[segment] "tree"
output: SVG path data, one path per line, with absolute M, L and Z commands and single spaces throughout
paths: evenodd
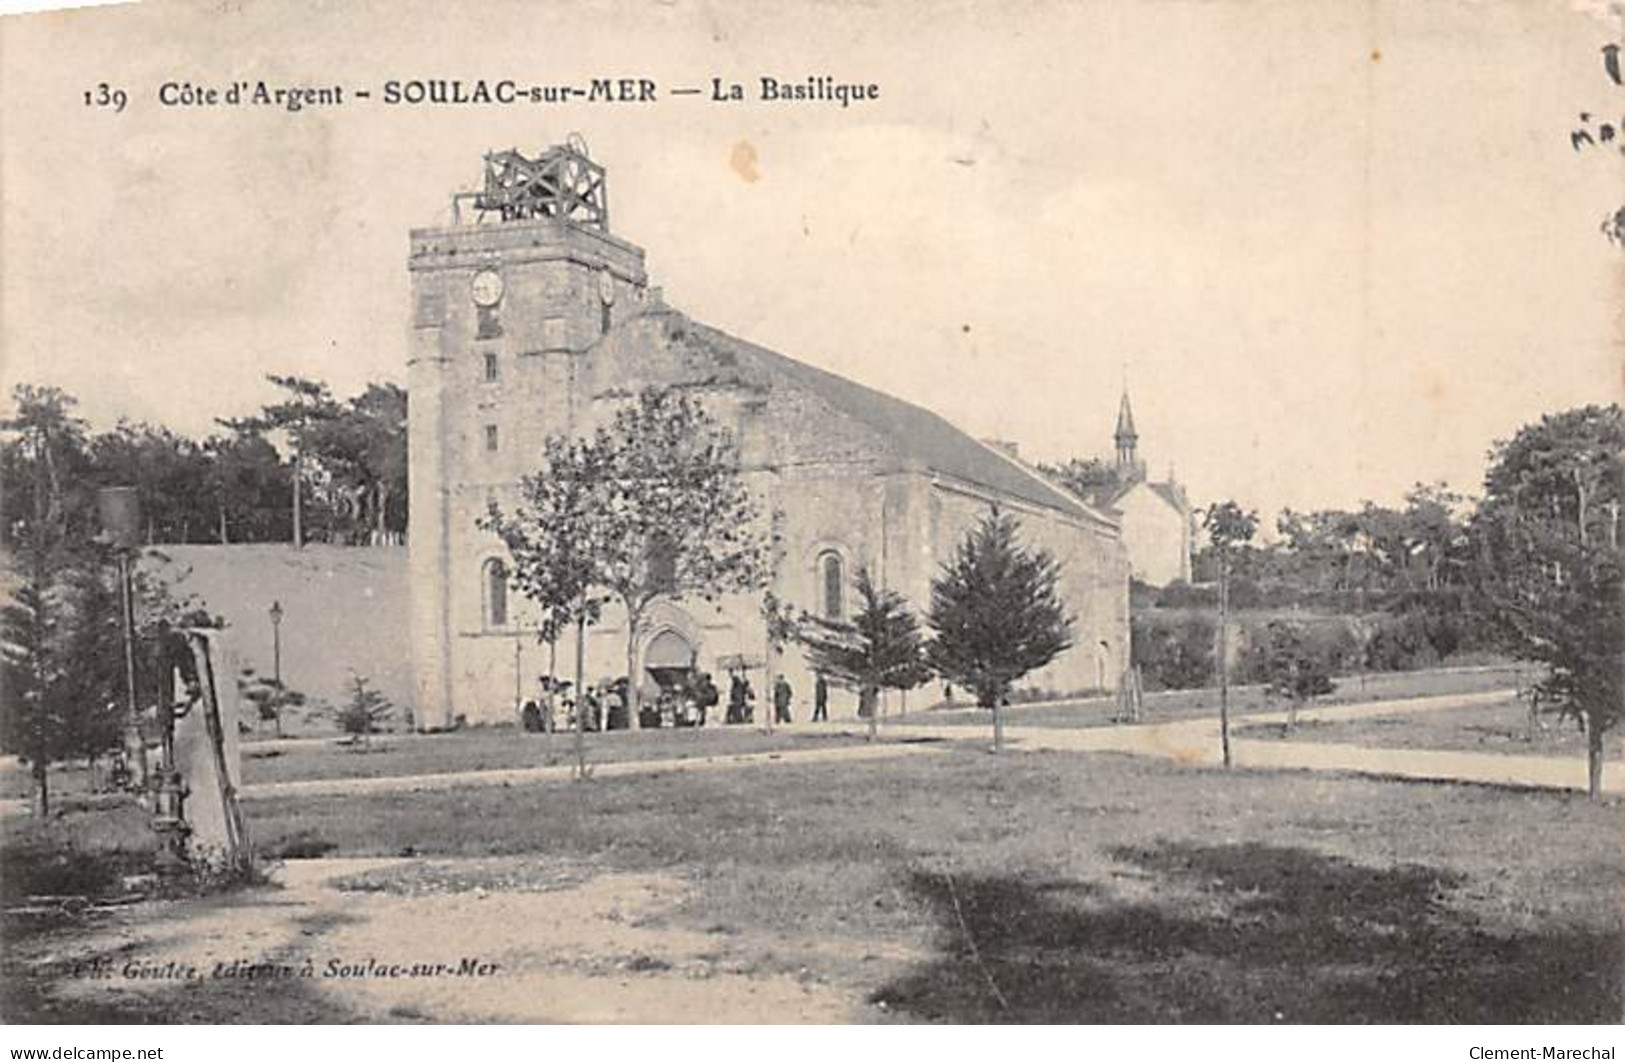
M 349 699 L 332 710 L 332 715 L 342 731 L 351 736 L 352 747 L 358 742 L 363 746 L 370 744 L 370 735 L 381 731 L 394 710 L 392 702 L 380 692 L 370 688 L 368 680 L 363 676 L 352 674 L 349 685 L 350 691 Z
M 1018 521 L 996 508 L 962 539 L 953 556 L 932 584 L 928 622 L 935 635 L 926 652 L 931 666 L 948 681 L 975 691 L 980 706 L 993 710 L 995 752 L 1002 749 L 1002 709 L 1013 683 L 1034 669 L 1043 667 L 1071 646 L 1072 619 L 1058 597 L 1059 564 L 1046 550 L 1024 548 L 1018 540 Z
M 284 400 L 264 406 L 258 416 L 220 420 L 221 425 L 240 434 L 258 435 L 278 431 L 286 434 L 294 453 L 291 486 L 292 537 L 295 548 L 302 548 L 305 540 L 303 505 L 306 454 L 318 436 L 322 425 L 339 415 L 340 407 L 325 383 L 300 377 L 268 374 L 267 379 L 286 393 Z
M 1605 734 L 1619 723 L 1625 687 L 1625 584 L 1621 577 L 1620 511 L 1625 478 L 1625 416 L 1618 405 L 1584 407 L 1544 417 L 1495 448 L 1485 482 L 1485 495 L 1470 525 L 1475 548 L 1474 580 L 1477 591 L 1488 603 L 1505 647 L 1520 658 L 1545 664 L 1546 674 L 1535 687 L 1542 704 L 1580 723 L 1587 736 L 1588 792 L 1593 801 L 1600 797 Z
M 1220 721 L 1222 760 L 1226 769 L 1232 765 L 1229 729 L 1228 698 L 1229 655 L 1228 640 L 1229 588 L 1232 561 L 1237 549 L 1249 543 L 1256 531 L 1258 522 L 1256 512 L 1246 511 L 1232 500 L 1212 504 L 1203 515 L 1203 526 L 1208 535 L 1209 543 L 1219 562 L 1220 606 L 1218 659 L 1220 679 Z
M 59 389 L 22 384 L 13 388 L 14 413 L 0 424 L 0 499 L 4 500 L 3 544 L 19 552 L 43 550 L 51 554 L 66 542 L 86 542 L 94 534 L 95 514 L 89 474 L 91 466 L 85 422 L 74 413 L 78 400 Z
M 1267 624 L 1263 649 L 1267 691 L 1288 701 L 1286 729 L 1290 731 L 1296 727 L 1298 712 L 1303 704 L 1315 697 L 1331 693 L 1335 687 L 1331 679 L 1331 666 L 1326 654 L 1318 651 L 1298 624 L 1277 620 Z
M 33 781 L 33 809 L 40 818 L 50 814 L 48 765 L 66 755 L 77 698 L 68 593 L 73 571 L 90 547 L 89 503 L 77 474 L 85 463 L 84 423 L 71 413 L 76 401 L 61 390 L 20 385 L 13 392 L 17 412 L 0 426 L 6 437 L 0 452 L 7 506 L 6 541 L 16 552 L 18 562 L 10 602 L 0 612 L 0 673 L 0 734 L 7 748 L 27 759 Z
M 210 488 L 212 456 L 193 441 L 161 427 L 121 420 L 113 431 L 100 434 L 90 440 L 91 476 L 96 486 L 132 486 L 137 489 L 146 523 L 145 535 L 147 542 L 185 543 L 209 536 L 217 524 Z
M 283 463 L 275 448 L 261 436 L 250 434 L 213 435 L 201 445 L 209 458 L 207 492 L 215 508 L 216 539 L 220 543 L 286 541 L 291 535 L 291 516 L 284 501 L 291 489 L 291 469 Z
M 910 690 L 929 680 L 932 672 L 926 663 L 918 622 L 898 592 L 875 588 L 866 568 L 858 569 L 855 584 L 860 605 L 850 621 L 833 620 L 808 614 L 803 615 L 785 637 L 794 636 L 806 648 L 812 668 L 837 683 L 859 691 L 861 707 L 866 707 L 869 741 L 876 737 L 878 715 L 876 697 L 884 689 Z
M 1116 465 L 1096 458 L 1081 459 L 1073 458 L 1057 465 L 1039 464 L 1039 471 L 1075 494 L 1088 499 L 1115 493 L 1123 484 L 1122 472 Z
M 130 722 L 124 667 L 121 592 L 106 560 L 63 568 L 58 595 L 62 659 L 70 665 L 62 676 L 58 746 L 52 750 L 55 759 L 84 758 L 94 782 L 96 759 L 121 747 Z M 143 612 L 137 610 L 137 639 Z
M 511 516 L 495 505 L 479 523 L 502 538 L 515 562 L 515 584 L 544 608 L 544 619 L 569 614 L 578 626 L 578 700 L 583 694 L 580 683 L 581 626 L 596 617 L 600 596 L 615 599 L 625 608 L 628 715 L 638 718 L 641 689 L 636 673 L 636 655 L 646 609 L 657 599 L 714 598 L 725 593 L 760 589 L 766 582 L 770 558 L 766 537 L 756 530 L 757 512 L 740 472 L 734 439 L 691 397 L 683 392 L 650 388 L 644 391 L 585 439 L 549 439 L 544 469 L 521 481 L 521 503 Z
M 503 539 L 513 564 L 508 580 L 539 608 L 538 638 L 549 647 L 548 711 L 551 718 L 555 688 L 556 645 L 564 631 L 574 627 L 576 635 L 575 687 L 578 701 L 585 687 L 584 649 L 586 628 L 598 621 L 604 599 L 598 585 L 599 537 L 605 530 L 598 519 L 603 477 L 599 467 L 600 453 L 586 440 L 551 437 L 545 443 L 543 468 L 520 479 L 518 507 L 510 514 L 494 501 L 479 526 Z M 585 778 L 584 713 L 577 711 L 574 727 L 578 778 Z
M 367 390 L 311 422 L 301 435 L 302 453 L 311 467 L 315 497 L 324 504 L 334 540 L 386 544 L 405 529 L 405 498 L 407 486 L 407 396 L 405 390 L 393 384 L 369 384 Z
M 577 470 L 590 478 L 594 584 L 607 590 L 625 609 L 629 717 L 638 718 L 642 685 L 636 676 L 636 654 L 645 612 L 655 599 L 715 598 L 725 593 L 755 590 L 766 585 L 769 567 L 768 538 L 757 529 L 758 513 L 740 472 L 735 440 L 694 399 L 682 391 L 649 388 L 619 410 L 610 424 L 599 427 L 586 448 L 590 458 Z

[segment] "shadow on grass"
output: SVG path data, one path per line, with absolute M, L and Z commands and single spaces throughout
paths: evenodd
M 123 964 L 132 958 L 126 953 L 112 952 L 79 957 L 77 970 L 42 968 L 9 955 L 0 965 L 0 1020 L 7 1024 L 343 1024 L 359 1020 L 353 1012 L 323 995 L 314 981 L 295 979 L 173 981 L 156 990 L 137 991 L 121 990 Z M 74 991 L 70 981 L 91 979 L 97 962 L 110 963 L 96 990 Z
M 1155 876 L 1158 885 L 1183 897 L 1176 903 L 1119 902 L 1067 883 L 1000 876 L 965 878 L 915 871 L 908 886 L 933 911 L 942 929 L 942 955 L 878 990 L 871 999 L 909 1016 L 952 1022 L 1453 1023 L 1610 1022 L 1619 1020 L 1625 941 L 1620 933 L 1561 928 L 1538 934 L 1496 934 L 1482 930 L 1442 902 L 1461 881 L 1451 873 L 1417 865 L 1375 869 L 1301 849 L 1255 844 L 1219 845 L 1167 844 L 1114 849 L 1114 857 Z
M 219 976 L 212 964 L 197 965 L 193 976 L 132 977 L 132 973 L 164 965 L 165 960 L 132 942 L 96 950 L 81 950 L 80 942 L 87 931 L 109 932 L 121 915 L 87 913 L 40 928 L 21 949 L 11 938 L 0 962 L 0 1020 L 7 1024 L 339 1024 L 361 1020 L 354 1012 L 322 991 L 320 978 L 256 975 Z M 343 912 L 324 912 L 296 919 L 302 940 L 360 920 Z M 256 957 L 256 961 L 298 968 L 300 956 L 289 946 Z M 242 902 L 241 894 L 210 901 L 227 904 Z M 184 910 L 169 908 L 164 916 L 185 918 Z

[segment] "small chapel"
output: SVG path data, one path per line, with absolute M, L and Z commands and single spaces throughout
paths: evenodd
M 521 477 L 538 470 L 547 437 L 586 434 L 644 387 L 685 387 L 736 437 L 744 479 L 765 512 L 782 512 L 781 552 L 770 590 L 783 602 L 836 620 L 850 616 L 859 569 L 922 612 L 931 582 L 966 531 L 995 506 L 1018 517 L 1024 542 L 1050 551 L 1062 565 L 1062 594 L 1075 619 L 1071 648 L 1025 684 L 1059 693 L 1113 690 L 1129 658 L 1128 559 L 1122 534 L 1133 508 L 1118 513 L 1068 491 L 996 448 L 978 441 L 930 411 L 711 327 L 668 305 L 646 269 L 644 250 L 610 230 L 606 173 L 577 141 L 528 157 L 514 150 L 486 155 L 484 188 L 453 197 L 452 224 L 410 232 L 409 277 L 410 628 L 418 726 L 510 722 L 550 669 L 548 647 L 538 642 L 535 613 L 511 585 L 504 545 L 476 523 L 492 501 L 511 506 Z M 642 625 L 634 675 L 647 686 L 743 670 L 763 696 L 769 649 L 759 596 L 658 602 Z M 625 620 L 611 609 L 585 634 L 586 679 L 594 683 L 625 673 Z M 814 679 L 793 643 L 774 666 L 791 681 L 803 719 Z M 922 707 L 941 698 L 939 685 L 888 696 L 882 714 Z M 831 717 L 853 716 L 856 693 L 833 691 Z M 569 634 L 555 648 L 557 662 L 574 661 L 575 647 Z
M 1163 587 L 1174 582 L 1191 580 L 1194 533 L 1192 508 L 1182 485 L 1171 474 L 1163 481 L 1151 481 L 1147 475 L 1147 466 L 1139 451 L 1139 438 L 1126 386 L 1121 397 L 1114 435 L 1115 455 L 1113 466 L 1115 482 L 1092 498 L 1101 507 L 1116 511 L 1120 515 L 1121 531 L 1133 578 L 1150 586 Z

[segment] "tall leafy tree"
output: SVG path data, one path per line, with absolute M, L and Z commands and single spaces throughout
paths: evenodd
M 585 687 L 584 645 L 586 628 L 599 620 L 605 595 L 598 581 L 602 534 L 607 530 L 598 519 L 602 485 L 599 453 L 590 441 L 556 436 L 545 441 L 543 468 L 520 479 L 518 504 L 509 512 L 494 501 L 479 526 L 503 539 L 512 560 L 509 582 L 538 607 L 537 634 L 549 649 L 548 698 L 555 692 L 556 646 L 565 631 L 574 628 L 576 639 L 575 689 L 578 702 Z M 578 777 L 585 777 L 584 712 L 577 711 L 574 724 Z
M 866 568 L 859 568 L 855 582 L 859 605 L 849 621 L 834 620 L 809 614 L 799 617 L 784 634 L 802 642 L 813 669 L 837 683 L 859 691 L 861 705 L 867 707 L 869 740 L 876 736 L 879 692 L 886 689 L 908 690 L 928 681 L 932 673 L 926 662 L 919 624 L 900 593 L 875 587 Z
M 312 466 L 313 486 L 338 539 L 383 544 L 404 530 L 407 475 L 407 396 L 405 390 L 392 384 L 370 384 L 366 390 L 312 423 L 302 436 L 304 457 Z
M 293 452 L 293 472 L 290 486 L 293 542 L 296 548 L 302 547 L 305 540 L 304 500 L 307 456 L 325 423 L 340 415 L 341 407 L 325 383 L 301 377 L 270 374 L 266 378 L 283 392 L 281 400 L 265 405 L 259 414 L 243 418 L 221 419 L 222 426 L 241 434 L 261 435 L 276 432 L 284 433 Z
M 65 542 L 86 540 L 94 533 L 95 513 L 87 425 L 75 412 L 78 400 L 58 388 L 20 384 L 12 390 L 13 413 L 0 423 L 0 501 L 4 506 L 3 543 L 14 549 L 55 551 Z
M 648 388 L 583 440 L 549 440 L 545 469 L 521 483 L 522 503 L 511 516 L 496 508 L 482 523 L 502 537 L 514 558 L 519 576 L 521 591 L 544 604 L 564 589 L 598 591 L 623 606 L 626 619 L 626 667 L 630 718 L 638 717 L 641 684 L 636 673 L 636 654 L 647 609 L 656 599 L 714 598 L 727 593 L 761 589 L 769 570 L 768 536 L 759 531 L 757 510 L 740 472 L 735 440 L 694 398 L 681 391 Z M 549 513 L 570 515 L 567 521 L 548 523 Z
M 210 486 L 212 460 L 210 454 L 195 442 L 160 426 L 122 421 L 111 431 L 97 435 L 89 441 L 93 478 L 97 486 L 134 486 L 138 491 L 146 524 L 145 532 L 148 543 L 186 543 L 210 537 L 217 524 Z
M 726 593 L 759 590 L 766 585 L 770 567 L 769 539 L 740 470 L 736 440 L 692 396 L 680 390 L 650 388 L 619 409 L 610 423 L 597 429 L 590 443 L 592 472 L 597 476 L 596 581 L 624 607 L 627 627 L 626 658 L 630 718 L 637 718 L 642 687 L 636 674 L 636 653 L 647 609 L 657 598 L 713 600 Z
M 1588 792 L 1594 801 L 1601 793 L 1605 735 L 1618 724 L 1625 701 L 1625 584 L 1622 580 L 1621 507 L 1625 484 L 1625 416 L 1618 405 L 1583 407 L 1544 417 L 1495 448 L 1485 482 L 1485 495 L 1472 521 L 1475 587 L 1486 600 L 1507 648 L 1519 657 L 1545 664 L 1546 674 L 1538 686 L 1543 704 L 1580 722 L 1587 736 Z
M 961 540 L 954 555 L 932 584 L 928 623 L 935 635 L 928 648 L 928 661 L 947 680 L 975 691 L 980 705 L 993 710 L 995 750 L 1003 749 L 1002 710 L 1014 682 L 1037 668 L 1043 667 L 1071 646 L 1072 619 L 1058 595 L 1060 565 L 1048 551 L 1022 546 L 1015 517 L 995 509 Z
M 266 439 L 256 434 L 213 435 L 202 444 L 209 457 L 207 492 L 214 508 L 215 539 L 220 543 L 287 541 L 291 535 L 291 514 L 285 501 L 291 489 L 292 471 Z

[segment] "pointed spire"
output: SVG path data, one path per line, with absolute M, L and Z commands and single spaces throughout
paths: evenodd
M 1136 480 L 1144 478 L 1144 463 L 1138 458 L 1137 447 L 1138 436 L 1134 424 L 1132 410 L 1126 385 L 1122 394 L 1115 433 L 1116 461 L 1119 479 Z
M 1126 442 L 1128 448 L 1132 449 L 1137 441 L 1137 433 L 1135 429 L 1129 395 L 1126 386 L 1121 397 L 1115 433 L 1115 439 L 1120 449 L 1124 448 Z

